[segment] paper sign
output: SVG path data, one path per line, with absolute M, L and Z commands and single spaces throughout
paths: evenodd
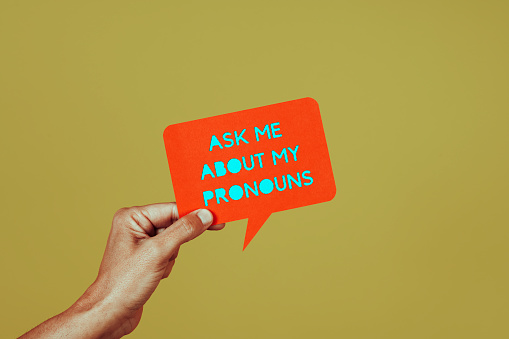
M 205 208 L 213 212 L 215 224 L 249 218 L 244 243 L 244 250 L 272 213 L 328 201 L 335 196 L 336 188 L 318 104 L 313 98 L 295 100 L 247 110 L 171 125 L 166 128 L 163 136 L 178 210 L 181 217 L 196 209 Z

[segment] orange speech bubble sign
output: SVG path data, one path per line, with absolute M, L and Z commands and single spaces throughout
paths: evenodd
M 313 98 L 295 100 L 187 122 L 171 125 L 166 128 L 163 135 L 176 200 L 180 217 L 198 208 L 208 208 L 214 215 L 214 224 L 249 218 L 244 243 L 244 250 L 267 219 L 274 212 L 330 201 L 335 196 L 336 188 L 318 104 Z

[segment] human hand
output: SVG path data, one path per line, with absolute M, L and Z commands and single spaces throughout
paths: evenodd
M 78 301 L 66 311 L 42 324 L 26 334 L 26 338 L 30 338 L 32 333 L 39 337 L 49 334 L 49 326 L 55 330 L 49 336 L 109 338 L 118 338 L 133 331 L 140 321 L 145 302 L 149 299 L 161 280 L 170 274 L 181 245 L 195 238 L 208 229 L 217 230 L 224 228 L 224 224 L 211 226 L 214 216 L 207 210 L 197 210 L 179 219 L 176 203 L 162 203 L 121 209 L 114 216 L 108 240 L 97 278 Z

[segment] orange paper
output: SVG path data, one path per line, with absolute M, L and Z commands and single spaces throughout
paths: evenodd
M 335 196 L 336 188 L 319 109 L 317 102 L 310 97 L 172 125 L 164 130 L 164 139 L 175 195 L 180 217 L 198 208 L 206 208 L 214 214 L 214 224 L 249 218 L 244 243 L 244 250 L 271 214 L 271 213 L 328 201 Z

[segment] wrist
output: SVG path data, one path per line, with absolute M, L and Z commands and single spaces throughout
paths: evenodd
M 71 307 L 62 313 L 75 327 L 77 332 L 79 331 L 81 337 L 94 338 L 119 338 L 123 336 L 122 325 L 125 321 L 119 315 L 120 313 L 108 299 L 99 292 L 98 288 L 94 283 Z
M 67 310 L 51 318 L 24 334 L 21 338 L 100 338 L 119 338 L 128 332 L 123 331 L 122 322 L 116 321 L 115 313 L 104 299 L 94 298 L 90 292 L 92 285 L 81 298 Z

